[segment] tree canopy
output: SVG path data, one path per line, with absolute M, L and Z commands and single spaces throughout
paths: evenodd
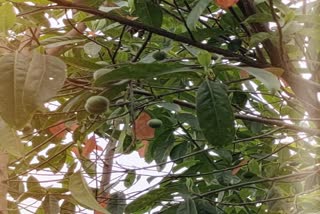
M 319 35 L 320 1 L 290 0 L 107 0 L 0 0 L 0 213 L 46 213 L 53 214 L 88 213 L 90 209 L 97 213 L 135 213 L 194 214 L 319 213 L 320 176 L 319 172 L 320 98 L 320 39 Z M 115 166 L 116 157 L 137 153 L 149 166 L 138 166 L 133 162 L 127 165 Z M 141 187 L 139 192 L 129 190 L 145 178 L 149 185 Z M 124 185 L 125 191 L 116 190 L 116 185 Z M 113 179 L 114 172 L 121 176 Z

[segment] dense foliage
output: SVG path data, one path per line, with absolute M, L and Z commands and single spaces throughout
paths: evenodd
M 320 52 L 319 22 L 320 1 L 242 0 L 129 0 L 125 1 L 79 0 L 70 1 L 62 0 L 0 0 L 0 140 L 0 181 L 0 210 L 9 209 L 8 213 L 60 213 L 84 213 L 91 209 L 98 213 L 145 213 L 149 212 L 191 214 L 240 213 L 319 213 L 319 163 L 320 106 L 318 101 Z M 137 152 L 150 166 L 119 167 L 120 178 L 111 180 L 113 159 L 120 155 L 127 155 Z M 145 176 L 150 184 L 137 193 L 129 190 Z M 54 180 L 58 185 L 45 185 L 50 174 Z M 113 187 L 122 184 L 128 191 L 114 191 Z M 147 176 L 144 172 L 149 169 L 165 170 L 161 175 L 150 170 Z M 34 205 L 25 205 L 30 200 L 36 201 Z M 100 144 L 104 139 L 108 146 Z

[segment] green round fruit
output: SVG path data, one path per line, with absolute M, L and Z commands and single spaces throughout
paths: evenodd
M 166 59 L 167 55 L 166 53 L 162 51 L 159 51 L 155 53 L 151 56 L 156 60 L 159 61 Z
M 162 126 L 163 122 L 161 120 L 157 119 L 150 119 L 147 123 L 148 126 L 152 128 L 158 128 Z
M 85 108 L 86 111 L 92 114 L 100 114 L 106 111 L 109 107 L 109 101 L 106 97 L 100 96 L 92 96 L 86 101 Z

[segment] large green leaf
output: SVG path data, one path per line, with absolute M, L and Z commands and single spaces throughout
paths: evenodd
M 63 84 L 66 76 L 65 72 L 66 66 L 61 60 L 53 56 L 42 55 L 38 53 L 34 53 L 31 58 L 18 53 L 5 55 L 0 58 L 0 70 L 1 74 L 0 79 L 0 109 L 2 118 L 10 125 L 18 129 L 24 127 L 32 117 L 36 110 L 42 107 L 44 103 L 54 96 Z
M 234 137 L 235 132 L 234 123 L 234 117 L 230 102 L 225 88 L 223 84 L 209 80 L 205 80 L 200 86 L 197 93 L 196 102 L 196 110 L 200 126 L 201 127 L 206 138 L 211 145 L 216 146 L 223 146 L 227 145 L 231 143 Z
M 71 194 L 74 198 L 76 200 L 80 203 L 92 209 L 106 214 L 110 214 L 110 213 L 100 206 L 92 194 L 92 193 L 82 175 L 80 171 L 77 172 L 70 176 L 69 187 Z
M 108 82 L 113 81 L 117 81 L 125 79 L 143 79 L 155 77 L 162 75 L 179 72 L 184 72 L 193 71 L 196 69 L 192 69 L 192 67 L 176 63 L 156 63 L 146 64 L 141 63 L 137 64 L 127 65 L 117 69 L 110 71 L 103 75 L 99 78 L 97 80 L 95 83 L 97 85 L 102 85 Z
M 200 0 L 192 10 L 188 16 L 186 21 L 188 26 L 190 29 L 194 29 L 197 22 L 200 16 L 212 0 Z
M 17 135 L 15 130 L 11 128 L 0 118 L 0 150 L 8 153 L 11 155 L 18 157 L 22 157 L 23 153 L 23 145 Z
M 135 0 L 135 11 L 139 18 L 143 23 L 154 26 L 155 27 L 161 27 L 162 21 L 163 16 L 162 11 L 160 7 L 156 2 L 157 1 L 149 0 Z

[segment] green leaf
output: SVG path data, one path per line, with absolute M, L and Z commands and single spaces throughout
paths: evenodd
M 177 104 L 173 103 L 164 102 L 162 103 L 157 104 L 157 105 L 162 107 L 170 111 L 179 112 L 181 111 L 181 107 Z
M 217 208 L 213 206 L 208 200 L 202 199 L 197 199 L 199 200 L 195 200 L 197 210 L 198 214 L 216 214 L 218 213 L 216 209 Z
M 188 150 L 188 144 L 187 142 L 183 142 L 181 143 L 180 143 L 173 148 L 170 153 L 170 159 L 173 160 L 177 159 L 187 154 Z M 175 161 L 179 163 L 183 161 L 181 160 L 177 161 Z
M 194 29 L 195 29 L 196 24 L 199 18 L 208 5 L 213 1 L 211 0 L 200 0 L 195 6 L 189 14 L 186 21 L 188 27 L 193 30 Z
M 61 206 L 60 210 L 60 214 L 71 214 L 75 213 L 75 205 L 72 203 L 66 200 L 65 199 Z
M 16 199 L 23 193 L 25 192 L 25 189 L 24 184 L 21 178 L 18 177 L 13 180 L 9 180 L 8 183 L 9 184 L 8 187 L 8 191 L 13 198 Z M 12 174 L 10 175 L 12 176 L 16 176 L 16 174 L 14 173 Z
M 58 214 L 60 213 L 60 209 L 59 204 L 57 198 L 52 195 L 47 195 L 42 203 L 42 206 L 46 214 Z
M 167 184 L 162 184 L 162 187 L 158 188 L 159 189 L 154 189 L 143 195 L 139 197 L 129 204 L 127 205 L 125 209 L 126 213 L 144 213 L 151 210 L 149 208 L 154 207 L 161 204 L 161 200 L 169 200 L 173 197 L 172 193 L 176 192 L 180 192 L 184 190 L 185 189 L 185 185 L 183 183 L 183 190 L 182 188 L 182 184 L 175 183 L 169 183 Z
M 0 118 L 0 150 L 3 151 L 4 151 L 16 157 L 22 157 L 24 152 L 24 148 L 19 137 L 17 135 L 16 131 L 10 127 Z
M 243 22 L 247 24 L 254 23 L 265 23 L 273 21 L 273 18 L 271 14 L 269 12 L 268 14 L 264 13 L 258 13 L 254 14 L 248 17 L 248 18 Z
M 270 72 L 267 71 L 267 70 L 251 67 L 239 67 L 239 69 L 243 70 L 254 76 L 264 84 L 271 92 L 275 92 L 279 90 L 280 90 L 280 82 L 276 76 Z
M 136 178 L 136 174 L 135 170 L 129 170 L 129 171 L 125 179 L 124 180 L 124 186 L 127 188 L 131 187 L 133 184 Z
M 155 1 L 151 0 L 135 0 L 135 11 L 139 18 L 143 23 L 154 26 L 155 27 L 161 27 L 162 23 L 163 16 L 161 8 Z
M 190 197 L 186 197 L 185 200 L 185 202 L 181 203 L 178 208 L 176 214 L 198 214 L 196 206 L 194 200 Z
M 110 213 L 115 214 L 123 214 L 125 209 L 126 203 L 126 198 L 124 193 L 120 192 L 115 192 L 110 195 L 110 200 L 109 198 L 107 209 Z
M 80 203 L 92 209 L 106 214 L 110 214 L 110 213 L 100 206 L 92 194 L 92 193 L 89 187 L 83 177 L 80 171 L 78 171 L 70 176 L 69 187 L 70 192 L 74 199 L 78 201 Z
M 207 51 L 200 51 L 197 56 L 198 61 L 202 67 L 203 66 L 204 68 L 208 68 L 211 64 L 211 54 Z
M 11 3 L 5 2 L 0 7 L 0 33 L 2 32 L 7 33 L 8 30 L 15 24 L 16 20 L 16 16 L 13 5 Z
M 254 47 L 258 45 L 260 43 L 268 39 L 270 39 L 271 36 L 270 33 L 264 32 L 261 32 L 257 33 L 251 36 L 250 39 L 249 45 L 250 47 Z
M 89 42 L 87 43 L 86 43 L 83 47 L 86 54 L 92 57 L 97 57 L 100 55 L 98 55 L 101 50 L 101 46 L 93 42 Z
M 196 111 L 199 123 L 201 127 L 206 138 L 211 145 L 219 147 L 227 145 L 231 143 L 234 138 L 235 133 L 234 122 L 234 117 L 230 102 L 227 93 L 223 84 L 209 80 L 205 80 L 200 86 L 197 93 L 196 102 Z
M 39 191 L 38 190 L 43 188 L 43 186 L 42 188 L 38 180 L 39 179 L 37 179 L 33 176 L 29 176 L 27 180 L 27 187 L 28 191 L 33 192 Z
M 40 42 L 41 45 L 46 47 L 47 48 L 53 48 L 57 47 L 62 46 L 79 43 L 84 42 L 87 40 L 78 36 L 55 36 L 46 39 Z
M 143 79 L 156 77 L 162 75 L 174 73 L 179 72 L 184 72 L 195 71 L 189 66 L 188 66 L 176 63 L 158 63 L 144 64 L 140 63 L 138 64 L 134 64 L 121 67 L 122 68 L 115 69 L 103 75 L 100 78 L 99 77 L 95 83 L 97 86 L 102 85 L 103 85 L 108 82 L 113 81 L 117 81 L 127 79 Z
M 64 83 L 66 75 L 65 71 L 66 67 L 63 61 L 54 56 L 42 55 L 35 52 L 30 58 L 18 53 L 5 55 L 0 58 L 0 70 L 1 74 L 0 79 L 0 110 L 2 118 L 10 125 L 18 129 L 23 128 L 33 116 L 36 110 L 43 107 L 44 103 L 54 96 Z
M 165 162 L 173 146 L 173 144 L 175 140 L 175 138 L 172 132 L 174 132 L 170 129 L 168 130 L 166 130 L 157 137 L 156 138 L 155 140 L 151 142 L 149 146 L 150 152 L 157 164 Z
M 254 159 L 252 159 L 248 164 L 249 171 L 257 175 L 261 174 L 260 173 L 260 165 L 258 161 Z

